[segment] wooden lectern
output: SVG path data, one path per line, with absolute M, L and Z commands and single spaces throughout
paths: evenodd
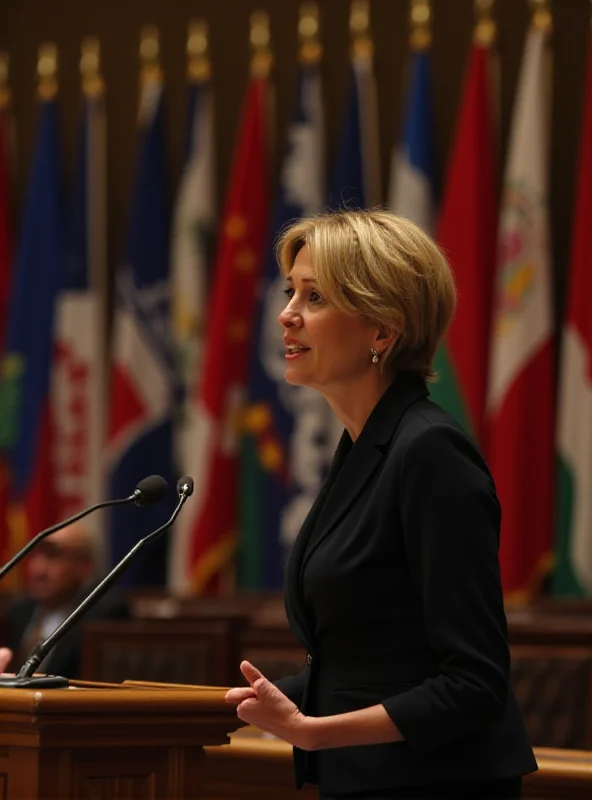
M 241 726 L 234 707 L 224 702 L 225 688 L 161 685 L 136 683 L 106 684 L 73 681 L 68 689 L 0 689 L 0 800 L 174 800 L 200 800 L 205 786 L 205 745 L 221 745 L 229 742 L 229 734 Z

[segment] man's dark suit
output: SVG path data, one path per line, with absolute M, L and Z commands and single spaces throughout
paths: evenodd
M 110 619 L 123 619 L 129 617 L 128 607 L 117 588 L 110 590 L 93 608 L 66 633 L 44 660 L 39 671 L 73 679 L 81 677 L 81 665 L 82 633 L 84 625 L 91 620 Z M 25 596 L 16 600 L 8 609 L 6 619 L 6 641 L 2 644 L 9 647 L 17 654 L 23 637 L 38 608 L 36 601 L 32 597 Z M 83 591 L 72 601 L 72 609 L 80 603 L 93 587 L 88 587 Z M 10 667 L 13 671 L 21 666 L 13 660 Z
M 464 780 L 502 779 L 530 772 L 537 768 L 515 700 L 508 686 L 509 661 L 498 558 L 500 511 L 491 476 L 475 445 L 451 417 L 429 400 L 425 382 L 418 375 L 402 374 L 384 394 L 354 445 L 344 432 L 326 481 L 293 547 L 287 568 L 285 598 L 290 627 L 309 652 L 307 670 L 276 683 L 309 716 L 335 715 L 382 703 L 404 738 L 403 742 L 326 750 L 316 753 L 294 752 L 297 785 L 318 781 L 322 795 L 335 795 Z

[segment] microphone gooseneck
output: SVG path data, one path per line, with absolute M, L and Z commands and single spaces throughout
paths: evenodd
M 150 505 L 161 500 L 168 489 L 168 484 L 162 476 L 152 475 L 141 480 L 132 494 L 125 498 L 101 501 L 54 525 L 42 531 L 34 537 L 4 565 L 0 569 L 0 580 L 21 561 L 28 552 L 36 546 L 39 541 L 85 517 L 92 512 L 108 507 L 132 503 L 139 506 Z
M 34 676 L 33 674 L 43 660 L 62 637 L 110 588 L 144 547 L 171 527 L 191 492 L 193 488 L 193 481 L 189 477 L 187 486 L 182 487 L 184 491 L 179 491 L 179 497 L 176 507 L 168 520 L 160 527 L 136 543 L 133 547 L 65 620 L 44 640 L 36 646 L 15 677 L 9 676 L 0 676 L 0 688 L 63 687 L 68 686 L 68 679 L 58 676 Z

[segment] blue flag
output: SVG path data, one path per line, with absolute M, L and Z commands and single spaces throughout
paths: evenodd
M 375 206 L 380 203 L 380 176 L 378 123 L 376 90 L 371 57 L 367 52 L 354 53 L 350 70 L 349 85 L 345 116 L 338 152 L 331 181 L 328 207 L 336 211 L 341 208 L 354 209 L 361 209 Z
M 425 51 L 411 53 L 410 66 L 410 78 L 405 109 L 402 137 L 395 145 L 392 152 L 389 197 L 389 206 L 394 212 L 411 220 L 422 227 L 428 233 L 433 235 L 436 198 L 435 144 L 429 59 L 429 53 Z
M 255 345 L 250 369 L 249 402 L 245 416 L 246 434 L 243 443 L 241 471 L 241 534 L 239 548 L 239 585 L 243 588 L 279 588 L 283 582 L 283 567 L 287 553 L 318 490 L 326 467 L 327 453 L 326 436 L 328 407 L 319 394 L 303 387 L 290 387 L 284 381 L 285 351 L 278 315 L 286 304 L 284 276 L 279 273 L 273 246 L 278 233 L 290 220 L 322 210 L 324 194 L 323 138 L 323 114 L 319 67 L 302 66 L 296 108 L 288 134 L 288 150 L 283 163 L 279 192 L 271 232 L 255 335 Z
M 2 446 L 9 454 L 11 477 L 10 550 L 15 550 L 43 528 L 55 522 L 55 499 L 51 458 L 51 436 L 49 390 L 55 300 L 60 283 L 63 251 L 57 110 L 54 100 L 41 101 L 39 128 L 26 195 L 20 238 L 17 249 L 5 352 L 2 362 L 2 380 L 0 409 Z
M 172 464 L 172 415 L 174 395 L 174 362 L 170 328 L 168 271 L 169 249 L 169 220 L 166 196 L 165 149 L 161 83 L 144 84 L 141 102 L 139 157 L 132 203 L 126 262 L 119 275 L 111 385 L 111 407 L 109 437 L 109 452 L 111 459 L 110 494 L 113 498 L 130 495 L 139 479 L 151 474 L 161 474 L 171 484 L 169 501 L 154 508 L 139 509 L 128 506 L 119 507 L 111 514 L 110 535 L 110 560 L 112 564 L 120 560 L 137 540 L 164 522 L 171 512 L 175 499 L 175 477 Z M 122 579 L 125 583 L 139 585 L 163 585 L 166 577 L 167 540 L 170 533 L 146 547 L 146 552 L 135 562 Z

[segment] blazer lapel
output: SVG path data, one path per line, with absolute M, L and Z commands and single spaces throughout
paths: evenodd
M 378 402 L 367 421 L 363 430 L 351 449 L 350 455 L 329 487 L 322 506 L 312 523 L 313 530 L 308 531 L 301 564 L 301 570 L 323 540 L 331 533 L 373 477 L 384 457 L 402 416 L 410 405 L 428 394 L 424 380 L 420 376 L 410 373 L 403 373 L 397 377 Z
M 311 640 L 312 634 L 308 622 L 305 608 L 302 602 L 301 583 L 301 572 L 304 555 L 311 537 L 315 529 L 316 523 L 332 487 L 352 445 L 349 435 L 345 431 L 339 442 L 328 473 L 316 499 L 311 508 L 291 549 L 286 568 L 285 593 L 285 600 L 286 610 L 292 625 L 297 628 L 301 639 L 308 644 Z

